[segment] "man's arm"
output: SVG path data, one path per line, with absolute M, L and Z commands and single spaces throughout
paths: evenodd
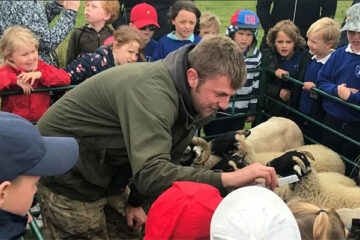
M 273 0 L 258 0 L 256 6 L 256 12 L 260 20 L 261 25 L 264 30 L 264 31 L 266 34 L 269 30 L 273 25 L 273 24 L 270 13 L 271 3 L 272 5 Z

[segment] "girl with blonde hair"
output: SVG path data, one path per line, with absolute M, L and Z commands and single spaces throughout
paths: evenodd
M 19 26 L 12 26 L 5 31 L 0 40 L 0 56 L 4 59 L 0 69 L 0 91 L 6 90 L 11 91 L 17 91 L 21 90 L 25 93 L 21 95 L 10 95 L 2 97 L 1 106 L 2 111 L 10 112 L 23 117 L 31 121 L 36 121 L 40 118 L 50 105 L 50 96 L 49 92 L 31 93 L 33 89 L 51 86 L 58 86 L 69 85 L 70 81 L 70 77 L 66 72 L 55 67 L 47 64 L 39 59 L 38 52 L 39 42 L 29 29 Z

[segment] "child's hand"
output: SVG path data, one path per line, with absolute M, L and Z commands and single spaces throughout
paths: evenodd
M 356 93 L 360 90 L 352 88 L 348 88 L 346 84 L 344 83 L 338 86 L 338 95 L 341 99 L 346 100 L 348 99 L 351 93 Z
M 126 209 L 126 213 L 127 223 L 128 227 L 129 227 L 135 231 L 139 229 L 141 226 L 145 224 L 147 216 L 146 215 L 145 211 L 140 207 L 134 207 L 128 206 Z
M 30 83 L 25 82 L 21 81 L 18 78 L 17 83 L 17 85 L 22 88 L 22 89 L 24 93 L 24 94 L 29 95 L 33 89 Z
M 290 74 L 286 71 L 282 69 L 277 69 L 275 72 L 276 77 L 280 79 L 283 79 L 282 75 L 288 75 Z
M 255 120 L 255 116 L 249 116 L 246 118 L 246 122 L 254 122 Z
M 302 88 L 302 89 L 310 91 L 312 88 L 316 87 L 315 83 L 311 82 L 304 82 L 304 84 Z
M 24 72 L 20 73 L 17 77 L 17 80 L 23 82 L 29 82 L 30 80 L 30 85 L 33 85 L 36 79 L 40 79 L 42 75 L 41 72 L 37 71 L 38 72 Z
M 288 102 L 290 99 L 291 93 L 289 89 L 281 89 L 279 95 L 279 96 L 284 102 Z

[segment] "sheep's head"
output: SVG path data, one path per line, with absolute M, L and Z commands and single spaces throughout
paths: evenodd
M 210 141 L 211 153 L 212 154 L 221 157 L 226 157 L 231 156 L 235 154 L 239 156 L 242 155 L 246 155 L 244 139 L 248 136 L 249 136 L 251 132 L 249 131 L 245 131 L 239 130 L 241 131 L 231 131 L 224 134 Z
M 306 151 L 289 151 L 279 157 L 276 158 L 267 163 L 267 166 L 274 167 L 275 170 L 277 174 L 284 177 L 289 175 L 296 174 L 299 178 L 300 179 L 307 175 L 311 172 L 311 165 L 308 159 L 314 160 L 314 158 L 311 153 L 310 153 Z

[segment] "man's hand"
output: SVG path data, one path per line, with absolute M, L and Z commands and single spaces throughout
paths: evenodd
M 311 82 L 304 82 L 304 84 L 302 88 L 302 89 L 310 91 L 312 88 L 316 87 L 315 83 Z
M 40 79 L 42 75 L 40 71 L 35 71 L 37 72 L 24 72 L 20 73 L 17 77 L 17 80 L 22 82 L 29 83 L 30 81 L 30 85 L 33 85 L 36 79 Z
M 64 9 L 67 9 L 72 10 L 76 12 L 78 11 L 80 4 L 81 1 L 79 0 L 72 1 L 68 0 L 64 1 L 62 1 L 63 3 Z M 60 5 L 59 1 L 58 2 Z
M 350 96 L 351 93 L 356 93 L 360 90 L 352 88 L 348 88 L 346 84 L 344 83 L 340 85 L 339 85 L 337 89 L 338 91 L 338 96 L 342 99 L 346 101 Z
M 274 188 L 278 186 L 278 179 L 275 171 L 273 167 L 267 167 L 259 163 L 255 163 L 248 166 L 233 172 L 229 172 L 223 173 L 221 175 L 222 182 L 224 187 L 234 187 L 236 188 L 251 185 L 257 184 L 259 182 L 255 181 L 259 178 L 263 178 L 265 181 L 265 186 L 273 190 Z
M 141 207 L 133 208 L 135 207 L 128 206 L 126 209 L 126 215 L 128 227 L 129 227 L 135 231 L 139 229 L 145 222 L 147 217 L 145 212 L 144 211 Z
M 289 72 L 282 69 L 277 69 L 275 72 L 276 77 L 280 79 L 283 79 L 283 75 L 289 75 Z
M 279 95 L 279 96 L 284 102 L 288 102 L 290 99 L 291 93 L 289 89 L 281 89 Z

